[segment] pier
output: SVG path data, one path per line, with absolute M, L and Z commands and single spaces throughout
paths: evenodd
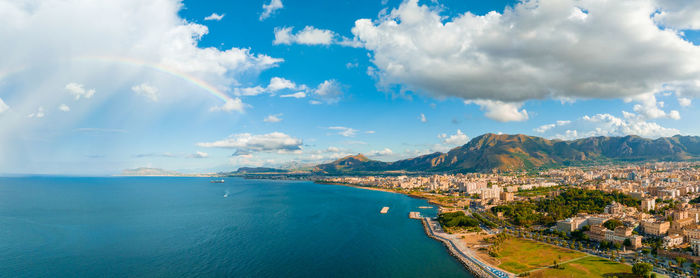
M 416 219 L 420 220 L 421 219 L 421 215 L 420 212 L 416 212 L 412 211 L 413 212 L 409 212 L 409 218 L 412 219 Z
M 389 211 L 389 207 L 383 207 L 380 212 L 381 214 L 385 214 Z
M 510 278 L 515 277 L 515 275 L 486 264 L 477 259 L 475 255 L 464 244 L 460 244 L 458 239 L 445 233 L 437 222 L 430 218 L 426 217 L 421 218 L 426 234 L 430 237 L 443 243 L 447 248 L 450 254 L 456 258 L 474 275 L 481 278 Z

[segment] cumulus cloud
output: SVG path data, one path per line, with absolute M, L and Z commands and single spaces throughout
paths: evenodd
M 653 15 L 654 21 L 663 26 L 680 30 L 687 29 L 693 29 L 695 30 L 700 29 L 700 2 L 689 0 L 664 0 L 666 1 L 660 1 L 661 5 L 661 11 Z
M 336 134 L 346 137 L 353 137 L 360 131 L 352 128 L 340 126 L 332 126 L 327 128 L 330 130 L 332 130 L 336 131 L 335 135 Z
M 632 97 L 626 99 L 627 102 L 634 101 L 640 102 L 639 104 L 635 104 L 633 108 L 634 111 L 648 119 L 667 118 L 675 119 L 676 120 L 680 119 L 680 114 L 678 111 L 674 110 L 667 112 L 662 109 L 664 107 L 665 103 L 661 101 L 657 101 L 655 94 L 651 93 L 646 93 L 648 94 L 644 94 Z
M 79 83 L 71 82 L 65 86 L 66 91 L 70 94 L 76 99 L 74 100 L 78 100 L 81 98 L 87 99 L 92 98 L 95 93 L 95 89 L 90 89 L 88 90 L 84 89 L 84 85 Z
M 247 105 L 242 102 L 240 98 L 234 98 L 232 99 L 228 99 L 223 105 L 211 107 L 209 111 L 219 111 L 232 112 L 230 111 L 244 112 L 245 108 Z
M 264 120 L 264 122 L 268 122 L 273 123 L 281 122 L 282 120 L 281 118 L 282 114 L 280 113 L 281 114 L 268 115 Z
M 438 135 L 438 137 L 443 143 L 448 145 L 455 146 L 463 145 L 467 143 L 469 139 L 469 137 L 462 132 L 462 131 L 458 129 L 456 133 L 452 135 L 448 135 L 444 133 Z
M 679 100 L 678 101 L 679 105 L 683 107 L 687 107 L 691 105 L 692 104 L 692 100 L 689 98 L 681 97 L 677 99 Z
M 289 90 L 308 90 L 308 87 L 305 85 L 298 85 L 294 82 L 290 80 L 284 78 L 278 77 L 272 77 L 266 87 L 259 86 L 251 87 L 242 87 L 234 89 L 234 94 L 238 96 L 255 96 L 264 93 L 274 94 L 280 91 Z
M 469 100 L 478 100 L 491 118 L 503 121 L 528 119 L 527 113 L 516 104 L 530 99 L 623 98 L 649 93 L 670 84 L 689 84 L 700 79 L 700 47 L 684 40 L 679 32 L 659 27 L 650 16 L 664 6 L 659 2 L 648 0 L 591 1 L 557 0 L 525 1 L 506 8 L 503 13 L 493 12 L 483 15 L 466 13 L 452 17 L 441 16 L 439 7 L 419 4 L 417 0 L 409 0 L 376 20 L 358 19 L 351 31 L 371 54 L 371 60 L 376 68 L 372 71 L 383 87 L 398 85 L 405 89 L 443 97 L 457 97 Z M 684 18 L 700 18 L 680 15 Z
M 142 95 L 153 101 L 158 101 L 158 89 L 155 87 L 146 83 L 141 83 L 143 84 L 132 86 L 131 89 L 135 94 Z
M 465 104 L 469 104 L 473 103 L 479 106 L 481 110 L 485 111 L 485 116 L 491 119 L 502 122 L 523 121 L 527 120 L 530 117 L 525 109 L 520 109 L 522 103 L 505 102 L 501 101 L 493 100 L 484 100 L 480 99 L 471 101 L 472 100 L 465 101 Z
M 71 110 L 69 106 L 65 104 L 60 104 L 62 105 L 59 105 L 58 109 L 61 111 L 65 112 L 69 112 Z
M 0 114 L 2 114 L 8 111 L 9 111 L 10 107 L 0 98 Z
M 288 45 L 293 44 L 316 45 L 330 45 L 333 41 L 334 34 L 331 30 L 317 29 L 312 26 L 307 26 L 302 30 L 293 34 L 293 27 L 289 27 L 275 28 L 274 31 L 275 37 L 273 44 L 277 45 L 282 44 Z
M 596 114 L 591 116 L 587 115 L 573 121 L 557 122 L 553 127 L 545 129 L 542 133 L 551 138 L 568 139 L 574 139 L 595 136 L 617 136 L 636 135 L 644 137 L 653 138 L 671 136 L 681 133 L 677 129 L 660 126 L 658 123 L 647 121 L 645 116 L 623 111 L 623 117 L 617 117 L 607 113 L 601 114 Z
M 427 121 L 427 120 L 426 116 L 422 113 L 419 115 L 419 119 L 422 123 L 426 123 Z
M 235 134 L 223 140 L 211 142 L 196 143 L 199 147 L 236 149 L 235 155 L 245 155 L 260 152 L 272 152 L 283 153 L 298 152 L 302 150 L 302 140 L 280 132 L 274 132 L 266 134 L 256 135 L 248 133 Z
M 225 15 L 226 14 L 222 14 L 212 13 L 212 14 L 204 18 L 205 21 L 219 21 L 223 19 Z
M 389 156 L 394 154 L 392 150 L 388 148 L 384 148 L 383 150 L 372 150 L 366 154 L 371 157 L 376 157 Z
M 339 101 L 343 94 L 343 90 L 342 86 L 338 81 L 334 80 L 326 80 L 317 86 L 317 87 L 313 92 L 314 95 L 322 101 L 330 104 L 335 103 Z
M 278 10 L 283 8 L 283 4 L 281 0 L 272 0 L 267 4 L 263 4 L 262 9 L 263 7 L 263 11 L 261 14 L 259 18 L 260 22 L 268 18 Z

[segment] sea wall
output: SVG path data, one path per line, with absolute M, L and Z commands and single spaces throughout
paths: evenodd
M 455 248 L 451 242 L 443 238 L 435 236 L 430 227 L 426 219 L 422 218 L 421 220 L 426 233 L 429 237 L 439 241 L 447 248 L 449 253 L 465 266 L 467 270 L 477 277 L 482 278 L 492 278 L 497 276 L 489 273 L 479 266 L 470 260 L 466 258 L 458 251 Z

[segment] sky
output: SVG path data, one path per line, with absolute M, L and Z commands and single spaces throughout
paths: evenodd
M 130 168 L 149 167 L 189 173 L 231 171 L 244 166 L 295 168 L 312 165 L 359 153 L 378 160 L 391 161 L 455 148 L 484 133 L 524 134 L 566 140 L 592 136 L 639 136 L 653 138 L 677 135 L 700 135 L 700 114 L 695 100 L 700 94 L 700 2 L 687 0 L 602 0 L 476 1 L 356 0 L 352 1 L 280 0 L 216 1 L 141 0 L 0 0 L 0 101 L 0 174 L 113 175 Z

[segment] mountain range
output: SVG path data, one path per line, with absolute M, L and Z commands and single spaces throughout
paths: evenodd
M 508 171 L 591 163 L 609 163 L 617 161 L 675 161 L 700 159 L 700 137 L 679 135 L 654 139 L 643 138 L 638 136 L 612 137 L 599 136 L 572 140 L 551 140 L 535 136 L 496 134 L 489 133 L 474 138 L 464 145 L 455 148 L 445 153 L 437 152 L 412 158 L 389 162 L 372 160 L 361 154 L 345 157 L 329 163 L 317 165 L 312 171 L 319 174 L 338 174 L 396 172 L 482 172 L 494 170 Z

